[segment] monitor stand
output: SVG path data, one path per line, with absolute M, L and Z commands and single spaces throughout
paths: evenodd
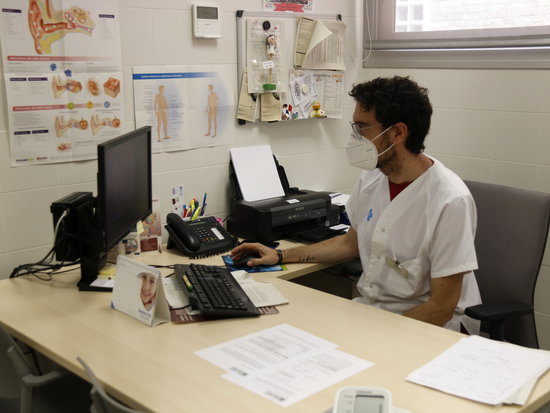
M 101 252 L 97 254 L 89 257 L 81 257 L 81 278 L 78 284 L 79 291 L 94 291 L 111 292 L 113 288 L 107 287 L 100 287 L 91 285 L 97 278 L 100 271 L 106 264 L 107 252 Z

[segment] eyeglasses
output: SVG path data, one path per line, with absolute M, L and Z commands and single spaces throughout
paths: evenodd
M 378 123 L 373 125 L 365 126 L 361 126 L 356 122 L 350 122 L 350 125 L 352 129 L 358 136 L 359 137 L 364 136 L 362 131 L 381 125 L 381 123 Z

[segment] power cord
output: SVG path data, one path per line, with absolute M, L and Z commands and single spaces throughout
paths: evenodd
M 36 262 L 32 263 L 23 264 L 14 268 L 11 273 L 9 278 L 14 278 L 27 275 L 32 275 L 41 280 L 46 281 L 51 281 L 53 273 L 62 273 L 70 270 L 58 272 L 57 271 L 64 267 L 72 266 L 80 263 L 80 260 L 68 262 L 53 263 L 55 255 L 55 249 L 60 240 L 58 236 L 58 231 L 62 221 L 67 215 L 69 211 L 65 210 L 58 220 L 54 229 L 54 245 L 42 259 Z

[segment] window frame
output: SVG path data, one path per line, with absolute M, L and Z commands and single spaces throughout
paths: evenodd
M 365 0 L 364 17 L 364 56 L 369 56 L 363 63 L 363 67 L 414 68 L 476 68 L 485 69 L 489 68 L 510 69 L 541 69 L 550 68 L 550 26 L 540 26 L 529 28 L 512 28 L 517 34 L 498 36 L 500 29 L 468 30 L 469 38 L 452 37 L 453 31 L 407 32 L 383 31 L 383 27 L 393 27 L 395 0 Z

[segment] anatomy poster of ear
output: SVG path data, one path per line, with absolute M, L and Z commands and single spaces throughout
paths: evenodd
M 11 158 L 12 166 L 62 162 L 96 158 L 96 144 L 120 134 L 124 122 L 122 72 L 118 4 L 116 0 L 75 1 L 71 2 L 51 0 L 1 0 L 2 6 L 0 10 L 2 22 L 0 35 L 8 105 Z
M 236 73 L 234 65 L 199 65 L 165 66 L 133 66 L 133 84 L 136 127 L 147 125 L 152 126 L 152 149 L 154 153 L 233 144 L 233 135 L 225 132 L 234 120 L 235 104 L 232 89 Z

